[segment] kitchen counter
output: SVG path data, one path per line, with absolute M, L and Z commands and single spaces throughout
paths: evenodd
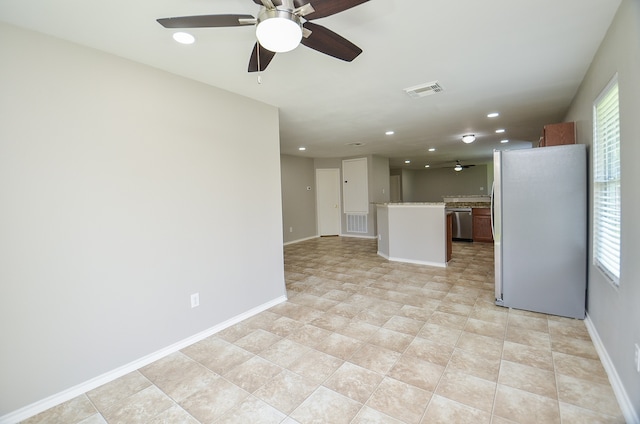
M 415 203 L 386 203 L 377 205 L 378 254 L 392 261 L 406 262 L 441 267 L 447 267 L 447 239 L 445 202 L 417 202 Z
M 490 208 L 491 204 L 490 202 L 446 202 L 445 205 L 446 208 Z
M 446 195 L 442 196 L 444 202 L 490 202 L 491 195 L 485 195 L 481 194 L 479 195 Z
M 441 206 L 445 204 L 444 202 L 390 202 L 388 203 L 379 204 L 377 205 L 406 206 Z
M 442 197 L 447 208 L 486 208 L 490 207 L 491 203 L 491 197 L 488 195 L 446 195 Z

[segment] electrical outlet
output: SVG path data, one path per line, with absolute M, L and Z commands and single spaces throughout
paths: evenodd
M 199 293 L 198 293 L 191 294 L 191 298 L 190 296 L 191 302 L 191 308 L 194 308 L 199 306 Z
M 289 227 L 289 232 L 292 233 L 293 231 L 293 227 Z
M 640 346 L 637 344 L 635 344 L 635 364 L 636 370 L 639 374 L 640 372 Z

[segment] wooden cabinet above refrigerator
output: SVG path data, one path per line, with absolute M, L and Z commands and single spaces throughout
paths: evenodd
M 575 122 L 564 122 L 562 123 L 544 125 L 543 132 L 539 142 L 539 147 L 544 147 L 560 145 L 575 144 L 576 137 L 575 134 Z

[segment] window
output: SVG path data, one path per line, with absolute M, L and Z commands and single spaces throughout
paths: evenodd
M 596 100 L 594 104 L 593 188 L 594 192 L 593 246 L 594 264 L 617 285 L 619 284 L 620 266 L 621 203 L 620 194 L 621 177 L 620 166 L 620 141 L 619 118 L 618 83 L 617 74 Z

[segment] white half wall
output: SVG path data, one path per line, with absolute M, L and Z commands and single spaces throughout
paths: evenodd
M 127 364 L 286 295 L 283 270 L 278 111 L 274 107 L 110 55 L 0 23 L 0 103 L 0 340 L 0 417 Z M 190 294 L 199 293 L 200 307 L 190 308 Z M 241 171 L 234 159 L 241 157 Z
M 378 254 L 390 260 L 441 267 L 447 267 L 446 215 L 444 204 L 401 204 L 377 205 L 378 219 Z

